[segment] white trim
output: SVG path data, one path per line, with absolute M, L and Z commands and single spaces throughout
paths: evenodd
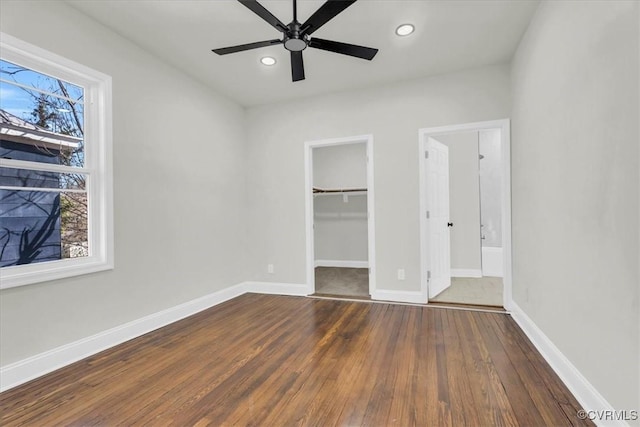
M 511 147 L 510 130 L 510 120 L 506 119 L 502 120 L 501 139 L 502 158 L 503 172 L 502 177 L 503 183 L 502 187 L 503 191 L 502 195 L 503 199 L 501 215 L 502 226 L 503 256 L 503 305 L 506 310 L 511 310 L 512 298 L 512 246 L 511 223 L 512 219 L 511 204 L 511 156 L 510 151 Z
M 452 268 L 451 271 L 451 276 L 453 277 L 472 278 L 481 278 L 483 274 L 482 270 L 478 269 L 456 269 Z
M 17 191 L 42 192 L 47 192 L 70 193 L 87 193 L 87 191 L 83 189 L 66 189 L 62 188 L 40 187 L 24 187 L 4 186 L 0 185 L 0 190 Z
M 543 357 L 560 378 L 581 405 L 585 411 L 615 411 L 615 409 L 580 372 L 532 320 L 525 313 L 513 300 L 511 303 L 511 314 L 513 318 Z M 625 421 L 602 421 L 597 419 L 593 421 L 598 425 L 605 426 L 629 426 Z
M 431 309 L 439 310 L 443 309 L 450 310 L 468 311 L 488 313 L 506 315 L 510 315 L 510 313 L 503 311 L 479 308 L 476 308 L 472 306 L 458 306 L 451 304 L 444 303 L 432 304 L 425 304 L 424 302 L 416 303 L 408 302 L 388 301 L 382 300 L 362 299 L 342 296 L 338 297 L 325 295 L 309 295 L 307 298 L 340 301 L 344 301 L 373 304 L 406 305 L 404 306 L 421 307 Z
M 68 97 L 51 92 L 44 90 L 31 86 L 26 85 L 13 81 L 2 78 L 0 78 L 0 82 L 7 84 L 13 85 L 27 90 L 32 91 L 54 97 L 68 101 L 73 103 L 83 105 L 85 100 L 79 100 Z
M 244 288 L 245 292 L 265 294 L 287 295 L 292 296 L 304 296 L 308 295 L 308 289 L 306 284 L 283 283 L 265 282 L 255 282 L 249 281 L 244 283 Z
M 428 243 L 424 231 L 428 226 L 426 216 L 427 204 L 426 195 L 423 187 L 425 178 L 424 152 L 427 138 L 431 136 L 488 129 L 501 129 L 502 169 L 503 184 L 502 189 L 502 220 L 504 284 L 503 303 L 505 309 L 509 311 L 512 298 L 511 245 L 511 192 L 510 119 L 505 119 L 419 129 L 418 134 L 419 142 L 418 146 L 420 203 L 420 236 L 421 290 L 424 302 L 428 300 L 427 260 L 426 255 L 428 251 Z
M 96 78 L 101 79 L 108 76 L 89 67 L 66 58 L 34 45 L 21 40 L 4 32 L 0 32 L 0 46 L 2 49 L 2 55 L 4 59 L 17 65 L 23 66 L 46 75 L 63 80 L 77 86 L 86 86 L 96 82 Z M 91 99 L 86 92 L 83 104 L 88 104 Z
M 91 174 L 92 170 L 82 167 L 78 167 L 62 165 L 42 163 L 38 162 L 20 160 L 10 159 L 4 159 L 0 158 L 0 167 L 3 167 L 17 169 L 22 169 L 38 171 L 56 172 L 70 174 Z
M 1 271 L 2 281 L 0 289 L 5 289 L 25 285 L 41 282 L 54 280 L 102 271 L 112 269 L 114 263 L 107 263 L 90 256 L 89 257 L 73 258 L 19 266 L 3 267 Z
M 2 279 L 0 289 L 8 288 L 112 269 L 114 264 L 112 145 L 112 81 L 110 76 L 0 32 L 0 49 L 3 59 L 42 73 L 83 87 L 85 91 L 85 141 L 89 142 L 85 148 L 85 168 L 78 168 L 49 165 L 36 165 L 31 163 L 13 160 L 5 160 L 0 163 L 10 167 L 24 167 L 29 169 L 52 170 L 67 173 L 78 173 L 87 175 L 86 187 L 88 198 L 88 224 L 89 256 L 82 259 L 68 259 L 2 268 Z
M 245 283 L 236 285 L 141 318 L 59 347 L 0 368 L 0 391 L 4 391 L 107 349 L 192 315 L 245 293 Z
M 369 293 L 373 295 L 376 289 L 375 238 L 375 208 L 373 135 L 360 135 L 349 137 L 328 139 L 305 142 L 304 156 L 305 168 L 305 224 L 306 246 L 306 268 L 307 294 L 313 294 L 315 290 L 315 276 L 314 272 L 315 264 L 313 227 L 314 223 L 313 198 L 313 148 L 360 143 L 366 143 L 367 167 L 367 204 L 368 226 L 368 257 L 369 279 Z
M 368 268 L 369 266 L 368 261 L 361 261 L 339 260 L 315 260 L 314 267 L 327 267 L 350 268 Z
M 371 295 L 372 300 L 392 302 L 412 303 L 417 304 L 425 304 L 423 297 L 422 292 L 418 291 L 389 290 L 379 289 L 374 291 Z
M 503 251 L 501 247 L 487 247 L 483 246 L 481 249 L 482 257 L 482 269 L 481 271 L 483 276 L 498 277 L 503 277 L 504 273 L 503 263 L 504 259 Z

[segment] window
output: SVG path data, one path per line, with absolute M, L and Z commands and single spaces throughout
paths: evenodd
M 0 32 L 0 288 L 8 288 L 113 268 L 111 133 L 111 77 L 4 34 Z

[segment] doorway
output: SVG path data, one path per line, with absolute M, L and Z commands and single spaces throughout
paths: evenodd
M 307 279 L 308 293 L 335 297 L 369 299 L 375 289 L 375 270 L 373 163 L 373 139 L 371 135 L 307 142 L 305 146 L 306 181 L 305 186 L 306 205 Z
M 509 120 L 500 120 L 420 130 L 420 155 L 421 244 L 422 294 L 428 302 L 451 303 L 469 305 L 500 306 L 509 309 L 511 294 L 510 171 Z

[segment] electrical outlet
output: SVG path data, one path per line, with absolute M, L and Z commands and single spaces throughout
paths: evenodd
M 274 265 L 272 264 L 268 264 L 267 269 L 268 273 L 270 274 L 274 274 Z
M 398 269 L 397 272 L 397 279 L 400 280 L 405 280 L 405 270 L 403 269 Z

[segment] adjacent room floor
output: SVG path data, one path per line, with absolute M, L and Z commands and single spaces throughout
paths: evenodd
M 369 276 L 367 268 L 349 268 L 327 267 L 315 267 L 315 284 L 316 294 L 348 297 L 369 298 Z
M 501 277 L 463 278 L 453 277 L 451 286 L 434 298 L 430 299 L 431 302 L 503 307 L 503 281 Z M 322 295 L 340 297 L 364 298 L 369 300 L 369 285 L 368 268 L 315 267 L 315 279 L 316 295 Z
M 3 426 L 98 425 L 239 425 L 286 426 L 291 425 L 450 426 L 530 425 L 577 426 L 594 424 L 577 418 L 579 404 L 508 314 L 415 306 L 268 295 L 246 294 L 78 362 L 23 385 L 0 394 L 0 422 Z
M 476 305 L 494 306 L 503 307 L 503 281 L 501 277 L 463 278 L 453 277 L 451 286 L 434 298 L 430 298 L 430 302 L 437 302 Z

